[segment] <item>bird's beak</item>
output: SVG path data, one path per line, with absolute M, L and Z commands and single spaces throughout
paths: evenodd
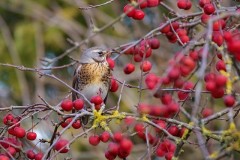
M 107 50 L 103 52 L 103 56 L 104 55 L 107 57 L 111 56 L 112 52 L 108 50 Z

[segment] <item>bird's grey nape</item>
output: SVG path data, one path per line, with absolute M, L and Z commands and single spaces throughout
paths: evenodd
M 102 51 L 107 50 L 107 47 L 103 45 L 101 46 L 97 46 L 86 49 L 83 53 L 83 54 L 88 53 L 91 51 L 98 50 Z

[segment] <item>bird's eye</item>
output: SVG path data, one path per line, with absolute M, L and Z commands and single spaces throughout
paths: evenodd
M 99 55 L 103 55 L 103 51 L 99 51 L 98 53 Z

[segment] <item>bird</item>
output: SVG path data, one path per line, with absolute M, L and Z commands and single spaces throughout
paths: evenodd
M 83 95 L 90 101 L 93 96 L 97 96 L 97 95 L 101 96 L 104 101 L 105 104 L 106 102 L 110 86 L 110 84 L 111 70 L 107 61 L 107 57 L 111 52 L 103 47 L 100 47 L 96 46 L 98 47 L 93 47 L 85 50 L 80 57 L 78 66 L 75 69 L 73 78 L 72 87 Z M 72 101 L 73 101 L 80 98 L 84 98 L 79 94 L 73 91 L 72 92 Z M 88 123 L 89 116 L 83 116 L 81 119 L 82 124 L 85 125 Z M 84 106 L 84 110 L 88 110 L 89 106 L 85 102 Z

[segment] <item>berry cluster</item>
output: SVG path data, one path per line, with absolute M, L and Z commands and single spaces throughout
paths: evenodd
M 136 20 L 142 20 L 145 16 L 145 14 L 142 9 L 150 7 L 155 7 L 159 5 L 161 1 L 162 0 L 133 0 L 135 1 L 131 1 L 131 3 L 124 6 L 123 11 L 127 16 L 132 18 Z M 138 8 L 140 9 L 137 9 Z

